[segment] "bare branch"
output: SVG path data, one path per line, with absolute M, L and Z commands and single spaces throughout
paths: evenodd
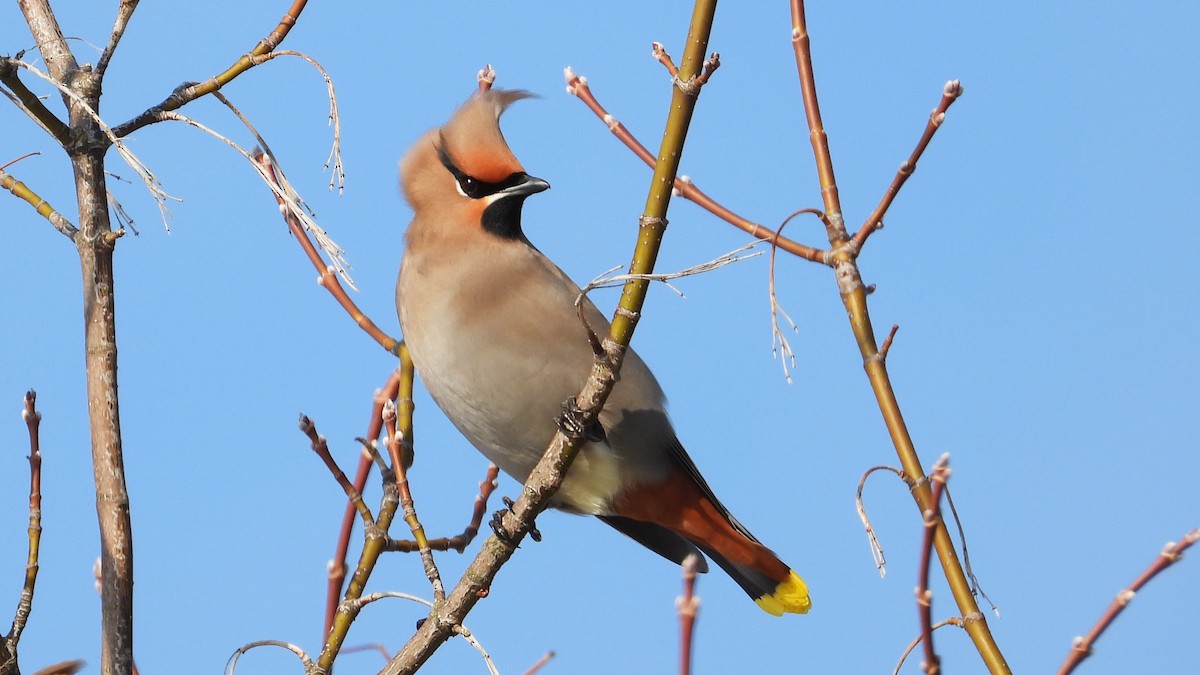
M 255 65 L 255 59 L 274 50 L 286 37 L 299 18 L 308 0 L 293 0 L 293 3 L 274 30 L 260 41 L 251 52 L 245 54 L 223 72 L 201 83 L 185 83 L 176 88 L 167 98 L 157 105 L 148 109 L 132 119 L 115 127 L 114 132 L 119 137 L 124 137 L 144 126 L 171 118 L 163 114 L 177 109 L 198 98 L 216 91 Z
M 833 268 L 835 282 L 863 361 L 864 368 L 903 470 L 910 476 L 922 477 L 924 469 L 911 436 L 904 424 L 902 413 L 884 361 L 880 356 L 867 301 L 868 292 L 857 264 L 857 258 L 862 242 L 852 240 L 847 232 L 827 136 L 819 107 L 804 0 L 791 0 L 791 35 L 808 134 L 812 145 L 830 249 L 828 262 Z M 984 663 L 991 672 L 1002 673 L 1010 670 L 975 600 L 972 586 L 957 558 L 954 545 L 939 514 L 930 534 L 948 584 L 962 616 L 968 619 L 965 628 Z M 929 486 L 918 477 L 911 494 L 922 513 L 939 513 L 934 504 Z
M 164 225 L 169 230 L 170 213 L 166 205 L 167 200 L 182 201 L 166 193 L 157 177 L 141 162 L 95 111 L 93 107 L 80 95 L 35 67 L 22 61 L 9 61 L 30 72 L 59 89 L 67 100 L 72 103 L 98 126 L 99 130 L 117 151 L 121 157 L 139 176 L 157 203 Z
M 403 457 L 401 432 L 398 430 L 396 406 L 390 401 L 386 401 L 383 408 L 384 430 L 388 434 L 387 447 L 390 454 L 402 511 L 406 522 L 409 526 L 417 543 L 424 570 L 432 586 L 435 602 L 445 601 L 445 590 L 423 527 L 420 523 L 407 477 L 407 471 Z
M 26 424 L 29 436 L 30 453 L 28 459 L 30 466 L 28 549 L 25 580 L 9 633 L 3 638 L 1 653 L 15 662 L 19 642 L 31 612 L 39 568 L 39 554 L 42 529 L 41 520 L 41 472 L 42 460 L 40 452 L 39 429 L 41 415 L 36 408 L 36 392 L 30 389 L 25 395 L 22 417 Z M 0 671 L 7 671 L 7 663 L 0 662 Z
M 877 206 L 854 237 L 859 250 L 873 231 L 882 229 L 884 216 L 905 182 L 915 171 L 917 163 L 937 130 L 941 127 L 949 106 L 964 92 L 959 80 L 950 80 L 944 87 L 942 98 L 937 108 L 933 110 L 923 133 L 910 157 L 901 164 L 892 182 Z
M 66 42 L 53 10 L 50 6 L 48 0 L 22 0 L 18 4 L 25 17 L 28 26 L 54 80 L 65 81 L 67 74 L 77 69 L 78 65 Z
M 924 640 L 924 632 L 916 637 L 908 646 L 902 654 L 893 672 L 893 675 L 899 675 L 904 662 L 911 653 Z M 954 625 L 962 628 L 964 621 L 959 617 L 952 617 L 934 624 L 931 628 L 931 632 L 948 625 Z
M 95 70 L 96 74 L 101 78 L 105 74 L 108 64 L 114 53 L 138 4 L 139 0 L 121 0 L 119 5 L 116 19 L 108 43 L 100 57 Z
M 929 573 L 930 563 L 933 556 L 934 534 L 942 523 L 939 512 L 941 495 L 950 474 L 948 466 L 949 454 L 943 454 L 935 464 L 929 476 L 932 506 L 924 513 L 924 531 L 919 568 L 919 584 L 915 592 L 919 611 L 921 632 L 925 656 L 922 667 L 926 675 L 938 675 L 940 671 L 940 659 L 934 650 L 932 631 L 932 592 L 929 588 Z
M 676 606 L 680 621 L 680 675 L 691 675 L 691 661 L 695 624 L 701 600 L 695 594 L 696 579 L 701 559 L 697 553 L 693 552 L 686 556 L 681 566 L 683 579 L 683 595 L 677 599 Z
M 303 665 L 305 674 L 315 672 L 313 663 L 307 652 L 297 645 L 279 640 L 262 640 L 246 644 L 238 648 L 230 658 L 225 669 L 225 675 L 235 675 L 237 663 L 241 656 L 252 649 L 263 647 L 279 647 L 292 652 L 298 657 Z
M 36 122 L 61 145 L 66 147 L 71 140 L 70 130 L 65 123 L 46 107 L 38 96 L 28 89 L 20 79 L 18 72 L 18 59 L 5 56 L 0 58 L 0 82 L 12 92 L 4 91 L 5 96 Z
M 1189 531 L 1179 542 L 1169 542 L 1151 564 L 1125 589 L 1118 593 L 1116 597 L 1086 636 L 1076 638 L 1065 661 L 1058 671 L 1058 675 L 1068 675 L 1085 659 L 1091 655 L 1095 642 L 1129 604 L 1141 588 L 1161 572 L 1180 560 L 1184 552 L 1200 539 L 1200 528 Z
M 534 675 L 553 660 L 556 655 L 554 651 L 549 651 L 544 655 L 528 669 L 522 675 Z
M 320 457 L 356 508 L 363 520 L 365 526 L 369 526 L 374 523 L 374 518 L 360 493 L 350 482 L 331 455 L 326 438 L 318 433 L 315 423 L 305 415 L 300 415 L 299 429 L 309 437 L 312 450 Z
M 341 597 L 347 570 L 346 561 L 357 508 L 351 499 L 345 509 L 334 554 L 328 565 L 326 612 L 323 634 L 329 636 Z M 398 367 L 392 373 L 382 389 L 375 392 L 373 409 L 369 418 L 368 429 L 363 441 L 369 450 L 374 450 L 373 442 L 379 438 L 382 428 L 382 412 L 385 402 L 396 398 L 401 387 L 402 378 L 406 375 L 402 367 Z M 372 463 L 372 457 L 365 451 L 361 456 L 353 485 L 356 492 L 361 494 L 365 487 Z
M 694 184 L 687 175 L 679 175 L 673 185 L 678 194 L 723 220 L 756 238 L 769 240 L 783 250 L 813 262 L 828 264 L 825 252 L 777 235 L 771 230 L 734 213 L 710 197 Z M 651 168 L 655 166 L 655 156 L 598 102 L 591 90 L 586 77 L 577 74 L 569 67 L 564 70 L 568 93 L 577 97 L 604 122 L 611 132 Z
M 36 193 L 22 182 L 17 180 L 2 169 L 0 169 L 0 187 L 31 205 L 37 213 L 45 218 L 61 233 L 73 240 L 78 230 L 73 224 Z

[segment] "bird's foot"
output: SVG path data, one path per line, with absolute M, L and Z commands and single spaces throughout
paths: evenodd
M 598 442 L 606 440 L 604 430 L 598 420 L 593 420 L 589 425 L 583 422 L 584 412 L 579 406 L 575 397 L 571 397 L 562 403 L 562 413 L 554 419 L 561 432 L 571 440 L 582 440 L 592 442 Z
M 517 547 L 517 545 L 508 534 L 503 527 L 503 517 L 506 512 L 511 512 L 512 508 L 515 503 L 510 497 L 502 497 L 505 508 L 495 511 L 489 523 L 489 525 L 498 539 L 510 546 Z M 528 533 L 531 539 L 536 542 L 540 542 L 542 538 L 540 531 L 532 524 L 528 527 Z

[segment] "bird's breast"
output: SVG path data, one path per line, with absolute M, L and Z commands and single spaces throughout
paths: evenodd
M 505 260 L 503 251 L 464 256 L 453 267 L 406 254 L 397 289 L 399 313 L 403 334 L 422 382 L 449 419 L 472 444 L 507 473 L 524 482 L 552 438 L 563 401 L 579 392 L 591 368 L 592 356 L 586 334 L 574 311 L 574 286 L 524 259 Z M 584 513 L 606 513 L 609 502 L 621 485 L 618 463 L 606 443 L 591 443 L 580 454 L 557 498 L 562 505 Z

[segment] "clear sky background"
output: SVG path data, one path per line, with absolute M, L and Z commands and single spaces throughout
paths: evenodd
M 1015 672 L 1048 672 L 1165 543 L 1200 525 L 1195 381 L 1200 369 L 1194 254 L 1199 245 L 1198 8 L 1190 3 L 811 3 L 809 21 L 821 100 L 848 222 L 857 228 L 912 148 L 947 79 L 961 78 L 965 92 L 861 259 L 877 332 L 901 324 L 889 363 L 903 411 L 925 465 L 951 452 L 952 488 L 980 581 L 1003 615 L 989 623 Z M 121 409 L 136 548 L 136 658 L 143 673 L 217 673 L 239 644 L 271 637 L 319 651 L 327 564 L 346 499 L 295 426 L 300 411 L 313 417 L 348 470 L 355 465 L 373 394 L 395 363 L 337 308 L 279 219 L 274 201 L 239 155 L 181 123 L 139 130 L 128 143 L 179 198 L 169 235 L 141 184 L 109 181 L 142 234 L 121 239 L 116 256 Z M 528 237 L 578 281 L 628 261 L 651 174 L 562 84 L 564 65 L 586 75 L 604 106 L 654 148 L 668 109 L 670 81 L 649 53 L 655 39 L 681 57 L 689 3 L 312 3 L 284 45 L 317 58 L 333 76 L 341 106 L 347 185 L 344 197 L 326 191 L 327 105 L 322 79 L 299 59 L 273 61 L 238 78 L 224 92 L 254 120 L 330 234 L 347 249 L 363 310 L 395 334 L 393 287 L 410 212 L 396 188 L 396 161 L 425 129 L 441 124 L 475 87 L 475 71 L 492 62 L 500 85 L 538 92 L 504 117 L 506 137 L 528 171 L 554 185 L 525 206 Z M 809 616 L 768 617 L 719 571 L 701 579 L 695 673 L 888 672 L 918 629 L 914 596 L 921 519 L 902 483 L 879 474 L 865 494 L 890 565 L 881 581 L 854 509 L 855 484 L 869 466 L 897 463 L 866 380 L 829 268 L 780 256 L 779 299 L 797 322 L 795 383 L 788 385 L 772 355 L 765 256 L 679 283 L 687 299 L 655 286 L 634 343 L 664 384 L 681 438 L 728 507 L 810 583 L 814 606 Z M 42 414 L 44 534 L 37 597 L 20 652 L 26 670 L 80 656 L 98 673 L 100 610 L 90 571 L 98 550 L 84 389 L 79 263 L 71 244 L 19 200 L 0 194 L 0 221 L 7 246 L 0 296 L 0 611 L 17 603 L 25 559 L 27 444 L 19 406 L 25 389 L 37 388 Z M 594 520 L 549 513 L 538 521 L 545 541 L 525 543 L 467 622 L 505 673 L 520 673 L 549 649 L 558 655 L 544 673 L 671 673 L 676 664 L 678 569 Z M 711 43 L 724 64 L 701 95 L 683 162 L 685 174 L 732 209 L 772 228 L 795 209 L 820 206 L 789 36 L 786 2 L 720 6 Z M 275 26 L 287 2 L 142 3 L 105 79 L 104 118 L 118 124 L 160 100 L 180 83 L 216 75 Z M 1194 555 L 1152 583 L 1105 636 L 1081 673 L 1178 672 L 1199 629 L 1200 565 Z M 419 392 L 413 490 L 424 525 L 436 536 L 461 531 L 486 463 Z M 8 169 L 74 220 L 70 167 L 52 141 L 8 102 L 0 102 L 0 163 L 37 149 L 44 153 Z M 678 270 L 742 246 L 749 237 L 681 199 L 673 203 L 659 270 Z M 80 61 L 94 61 L 110 30 L 115 2 L 57 3 Z M 368 608 L 348 642 L 401 647 L 423 608 L 394 600 Z M 417 556 L 387 556 L 370 588 L 431 595 Z M 965 633 L 945 628 L 935 640 L 947 673 L 983 671 Z M 215 100 L 199 100 L 182 111 L 250 146 L 254 142 Z M 483 672 L 475 652 L 453 640 L 428 664 L 428 673 Z M 0 7 L 0 51 L 12 54 L 33 44 L 14 2 Z M 256 651 L 242 661 L 241 673 L 300 673 L 299 664 L 283 651 Z M 343 655 L 339 673 L 375 673 L 383 661 L 373 652 Z M 819 246 L 824 231 L 810 218 L 789 225 L 791 237 Z M 438 555 L 444 579 L 457 580 L 469 557 Z M 936 583 L 934 617 L 955 613 L 944 583 Z M 127 180 L 134 174 L 110 152 L 109 169 Z M 505 478 L 498 493 L 516 495 L 519 486 Z M 611 309 L 615 290 L 592 296 Z

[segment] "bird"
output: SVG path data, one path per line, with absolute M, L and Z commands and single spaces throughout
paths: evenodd
M 522 90 L 491 89 L 474 93 L 445 124 L 422 135 L 400 162 L 402 191 L 414 214 L 406 233 L 396 292 L 398 319 L 416 372 L 432 398 L 463 436 L 503 471 L 523 483 L 551 441 L 563 402 L 579 392 L 595 361 L 592 346 L 575 304 L 581 289 L 527 239 L 520 222 L 525 198 L 550 188 L 548 181 L 527 174 L 500 132 L 499 117 L 514 102 L 532 95 Z M 719 565 L 766 613 L 808 613 L 811 603 L 807 586 L 801 577 L 760 542 L 721 504 L 680 442 L 666 413 L 664 392 L 644 361 L 630 348 L 612 392 L 550 505 L 562 511 L 593 516 L 676 564 L 698 549 Z M 607 333 L 610 323 L 586 296 L 581 311 L 593 331 Z

